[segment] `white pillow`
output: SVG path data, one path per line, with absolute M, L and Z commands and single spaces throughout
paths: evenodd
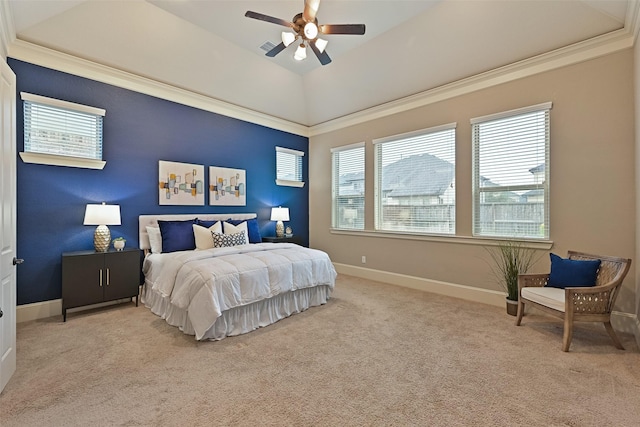
M 245 239 L 245 244 L 250 244 L 249 240 L 247 226 L 247 222 L 245 221 L 236 226 L 227 222 L 223 223 L 224 234 L 235 234 L 244 231 Z
M 159 227 L 146 226 L 146 228 L 148 235 L 152 253 L 156 254 L 162 253 L 162 238 L 161 233 Z
M 218 221 L 208 228 L 196 224 L 192 224 L 195 240 L 196 249 L 202 250 L 203 249 L 209 249 L 214 247 L 214 240 L 212 236 L 212 232 L 218 233 L 222 234 L 222 225 L 220 221 Z

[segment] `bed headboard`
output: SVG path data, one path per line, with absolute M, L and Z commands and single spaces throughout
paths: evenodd
M 139 247 L 143 250 L 147 250 L 151 248 L 146 226 L 158 226 L 158 220 L 187 220 L 196 218 L 209 221 L 212 220 L 225 220 L 229 219 L 240 220 L 245 220 L 257 218 L 257 213 L 234 213 L 230 214 L 159 214 L 139 215 Z

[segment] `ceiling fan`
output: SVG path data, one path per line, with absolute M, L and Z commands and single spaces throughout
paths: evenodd
M 306 44 L 311 48 L 322 65 L 326 65 L 330 63 L 331 59 L 325 50 L 328 42 L 318 36 L 322 34 L 331 34 L 364 35 L 365 31 L 365 24 L 329 24 L 319 25 L 316 16 L 319 6 L 321 0 L 304 0 L 304 11 L 294 16 L 291 22 L 259 13 L 250 11 L 245 12 L 245 16 L 251 18 L 268 22 L 291 28 L 295 32 L 282 31 L 282 42 L 266 53 L 267 57 L 274 57 L 295 41 L 300 39 L 300 43 L 294 55 L 295 60 L 302 60 L 306 58 Z

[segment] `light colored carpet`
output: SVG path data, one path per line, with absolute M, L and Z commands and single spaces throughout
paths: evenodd
M 525 316 L 521 328 L 500 308 L 431 294 L 340 275 L 331 302 L 245 335 L 216 342 L 197 342 L 143 308 L 128 304 L 110 308 L 69 314 L 66 324 L 60 317 L 18 324 L 17 371 L 0 397 L 0 426 L 363 426 L 637 426 L 640 419 L 640 355 L 631 335 L 620 334 L 627 351 L 615 350 L 601 325 L 578 324 L 569 354 L 561 352 L 562 326 L 560 321 L 533 312 Z

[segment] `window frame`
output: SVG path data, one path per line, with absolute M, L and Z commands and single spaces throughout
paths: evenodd
M 283 147 L 277 146 L 275 147 L 276 155 L 276 185 L 281 186 L 286 186 L 302 188 L 305 183 L 303 179 L 304 174 L 302 157 L 304 157 L 305 153 L 301 151 Z M 280 164 L 278 160 L 278 153 L 282 153 L 291 155 L 296 156 L 296 169 L 295 174 L 300 177 L 300 179 L 290 180 L 282 179 L 278 178 L 278 171 L 280 168 Z
M 361 142 L 343 146 L 331 148 L 332 162 L 332 179 L 331 188 L 332 192 L 331 213 L 331 224 L 333 229 L 348 230 L 365 230 L 366 210 L 366 142 Z M 341 208 L 341 204 L 336 202 L 340 199 L 339 190 L 339 181 L 335 181 L 339 177 L 338 170 L 336 170 L 336 155 L 352 150 L 362 150 L 362 172 L 363 176 L 362 203 L 362 226 L 355 226 L 356 222 L 354 221 L 354 227 L 343 226 L 338 226 L 339 219 L 340 215 L 337 211 Z M 358 219 L 359 215 L 357 215 L 355 219 Z
M 456 215 L 456 190 L 455 186 L 456 176 L 456 168 L 457 122 L 453 122 L 409 132 L 372 140 L 374 147 L 374 226 L 376 232 L 385 233 L 416 235 L 421 235 L 444 236 L 450 237 L 455 236 L 457 232 Z M 451 151 L 452 162 L 446 161 L 452 164 L 453 168 L 452 180 L 453 190 L 448 197 L 452 198 L 453 213 L 449 217 L 448 221 L 452 224 L 448 232 L 431 231 L 427 230 L 422 231 L 414 229 L 391 229 L 382 227 L 382 215 L 381 210 L 383 209 L 382 200 L 382 182 L 381 147 L 385 144 L 399 143 L 404 140 L 420 137 L 425 137 L 432 134 L 440 133 L 446 131 L 453 131 L 451 146 L 446 148 Z M 413 207 L 418 205 L 407 205 Z
M 25 163 L 30 163 L 61 166 L 95 169 L 103 169 L 107 162 L 102 159 L 104 136 L 104 127 L 103 118 L 106 114 L 106 110 L 98 108 L 61 100 L 23 92 L 21 92 L 21 98 L 23 102 L 23 112 L 28 104 L 35 105 L 44 106 L 54 110 L 59 113 L 62 118 L 65 118 L 68 110 L 73 113 L 94 116 L 99 119 L 95 128 L 95 132 L 99 134 L 100 159 L 85 157 L 53 153 L 45 153 L 37 151 L 30 151 L 26 149 L 27 144 L 26 141 L 28 130 L 26 113 L 23 113 L 24 147 L 24 151 L 20 152 L 20 156 Z
M 550 120 L 550 112 L 552 108 L 552 102 L 543 103 L 470 119 L 473 151 L 472 158 L 472 236 L 477 238 L 498 239 L 511 239 L 523 241 L 535 241 L 548 242 L 550 238 L 550 200 L 549 196 L 550 170 L 550 135 L 551 131 Z M 536 184 L 535 180 L 530 184 L 506 185 L 498 187 L 483 187 L 479 169 L 480 146 L 481 142 L 478 138 L 480 125 L 509 118 L 521 117 L 532 113 L 544 113 L 545 130 L 544 153 L 544 176 L 541 184 Z M 483 194 L 510 191 L 529 191 L 543 189 L 543 235 L 539 236 L 520 234 L 514 234 L 488 233 L 480 229 L 480 222 L 481 202 Z

